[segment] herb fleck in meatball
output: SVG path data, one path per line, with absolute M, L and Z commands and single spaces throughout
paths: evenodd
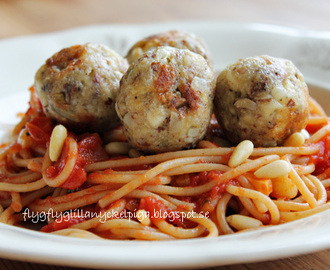
M 236 144 L 243 140 L 248 139 L 252 141 L 255 146 L 274 146 L 283 144 L 284 140 L 291 134 L 302 129 L 307 125 L 308 117 L 308 89 L 306 84 L 302 75 L 292 62 L 288 60 L 275 58 L 265 55 L 238 60 L 240 61 L 227 67 L 217 78 L 215 100 L 214 99 L 215 113 L 216 117 L 228 139 L 233 143 Z
M 181 31 L 177 30 L 174 30 L 162 33 L 161 33 L 147 37 L 135 43 L 129 51 L 126 57 L 130 64 L 142 56 L 148 51 L 156 48 L 162 46 L 168 46 L 181 49 L 187 49 L 191 51 L 199 54 L 203 56 L 208 62 L 210 65 L 210 55 L 207 47 L 203 40 L 198 37 L 194 34 Z
M 44 109 L 45 114 L 58 122 L 78 131 L 105 131 L 111 128 L 118 126 L 120 122 L 115 110 L 115 101 L 118 93 L 120 80 L 128 67 L 127 61 L 115 52 L 104 45 L 92 44 L 87 44 L 83 45 L 78 45 L 63 49 L 49 58 L 46 62 L 37 72 L 35 78 L 35 87 Z
M 185 49 L 179 49 L 167 46 L 163 46 L 151 51 L 131 65 L 121 81 L 120 92 L 115 106 L 122 123 L 124 133 L 130 142 L 135 148 L 148 152 L 160 152 L 173 151 L 194 146 L 198 140 L 202 139 L 208 127 L 212 112 L 215 81 L 214 73 L 202 56 Z

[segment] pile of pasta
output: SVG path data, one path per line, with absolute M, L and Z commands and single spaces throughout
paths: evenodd
M 101 135 L 94 133 L 76 134 L 61 125 L 56 125 L 44 115 L 42 107 L 32 87 L 30 106 L 12 132 L 12 141 L 1 145 L 0 162 L 0 222 L 25 227 L 37 224 L 39 229 L 44 232 L 88 238 L 163 240 L 202 237 L 211 237 L 260 228 L 264 226 L 276 225 L 306 217 L 330 208 L 329 198 L 330 194 L 330 128 L 329 119 L 321 107 L 314 99 L 310 98 L 310 117 L 306 129 L 291 135 L 282 147 L 254 148 L 252 143 L 246 140 L 234 147 L 220 137 L 220 127 L 213 117 L 206 139 L 199 142 L 196 148 L 187 150 L 150 155 L 144 155 L 135 149 L 131 149 L 120 127 Z

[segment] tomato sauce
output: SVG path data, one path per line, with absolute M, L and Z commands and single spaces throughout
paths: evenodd
M 195 196 L 176 197 L 179 199 L 190 203 L 194 203 L 195 205 L 194 211 L 198 213 L 202 213 L 208 212 L 209 214 L 215 210 L 214 201 L 220 199 L 226 191 L 227 186 L 230 184 L 236 184 L 236 180 L 233 179 L 217 185 L 216 185 L 209 191 L 199 195 Z M 198 174 L 191 174 L 190 186 L 199 186 L 207 183 L 213 181 L 217 181 L 222 174 L 222 172 L 218 170 L 213 170 L 211 171 L 198 173 Z
M 43 107 L 38 96 L 34 87 L 35 86 L 31 86 L 29 89 L 30 93 L 30 99 L 29 104 L 30 106 L 25 115 L 31 119 L 35 117 L 41 116 L 45 116 L 44 112 L 43 111 Z
M 79 154 L 83 159 L 84 161 L 84 165 L 86 165 L 101 161 L 107 160 L 109 159 L 108 155 L 104 149 L 102 145 L 102 141 L 100 137 L 97 133 L 89 134 L 90 133 L 86 133 L 82 135 L 81 135 L 78 142 Z
M 71 174 L 62 186 L 64 188 L 70 189 L 72 190 L 82 185 L 87 179 L 87 174 L 83 167 L 94 162 L 107 160 L 109 158 L 102 145 L 102 141 L 100 137 L 97 133 L 90 134 L 89 132 L 78 136 L 70 132 L 68 136 L 74 137 L 78 144 L 78 154 L 76 163 Z M 35 92 L 34 86 L 30 88 L 31 94 L 30 107 L 26 115 L 30 119 L 25 125 L 28 134 L 37 146 L 48 147 L 51 135 L 54 128 L 54 124 L 53 121 L 44 115 L 40 101 Z M 48 178 L 53 178 L 60 174 L 66 164 L 69 153 L 69 147 L 66 141 L 62 150 L 59 160 L 47 168 L 46 173 Z
M 313 134 L 323 127 L 324 125 L 325 127 L 325 123 L 320 123 L 318 124 L 308 124 L 305 129 L 311 134 Z
M 320 149 L 319 153 L 316 154 L 311 157 L 311 162 L 315 164 L 315 170 L 313 174 L 316 175 L 318 175 L 325 172 L 325 171 L 329 171 L 330 165 L 330 136 L 328 136 L 324 138 L 318 143 L 320 145 Z
M 44 116 L 45 117 L 37 117 L 31 120 L 30 122 L 26 123 L 26 128 L 28 132 L 28 133 L 31 137 L 36 143 L 38 145 L 44 146 L 45 148 L 48 143 L 49 143 L 52 132 L 54 126 L 51 120 L 48 118 Z
M 87 165 L 95 162 L 107 160 L 108 156 L 103 147 L 102 146 L 102 142 L 98 134 L 90 134 L 86 133 L 79 137 L 74 138 L 78 140 L 78 154 L 76 163 L 73 170 L 71 174 L 61 187 L 64 188 L 73 190 L 74 189 L 81 186 L 87 179 L 87 174 L 84 168 Z M 69 153 L 69 147 L 66 139 L 60 158 L 58 161 L 54 163 L 54 165 L 48 167 L 46 173 L 47 173 L 47 177 L 51 178 L 55 177 L 60 174 L 66 164 Z M 71 134 L 68 135 L 73 137 Z
M 207 171 L 201 172 L 196 175 L 192 175 L 191 177 L 190 186 L 197 186 L 205 184 L 209 182 L 217 179 L 222 175 L 221 171 L 217 170 L 213 170 L 211 171 Z
M 178 211 L 174 211 L 167 207 L 165 205 L 162 201 L 150 196 L 149 197 L 143 198 L 140 201 L 139 209 L 143 209 L 149 212 L 149 216 L 151 220 L 166 220 L 166 221 L 175 225 L 183 227 L 187 227 L 187 222 L 185 223 L 183 219 L 181 217 L 179 212 Z

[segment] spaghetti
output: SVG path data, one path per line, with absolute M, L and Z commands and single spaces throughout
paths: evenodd
M 58 127 L 44 115 L 41 105 L 32 86 L 31 93 L 30 107 L 13 131 L 13 140 L 2 145 L 0 156 L 0 198 L 1 210 L 0 221 L 7 224 L 27 227 L 32 223 L 39 223 L 41 232 L 49 232 L 62 235 L 96 239 L 104 238 L 113 239 L 166 240 L 202 237 L 211 237 L 254 229 L 269 225 L 275 225 L 312 215 L 330 208 L 330 128 L 329 119 L 316 101 L 310 98 L 310 118 L 306 129 L 288 138 L 283 147 L 253 148 L 250 142 L 244 142 L 236 147 L 220 146 L 219 127 L 213 118 L 207 140 L 199 142 L 198 147 L 194 149 L 143 156 L 138 150 L 131 149 L 119 127 L 101 135 L 94 133 L 76 134 L 62 126 Z

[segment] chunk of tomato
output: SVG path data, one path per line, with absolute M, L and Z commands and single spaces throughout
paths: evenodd
M 315 162 L 315 169 L 314 174 L 317 175 L 318 175 L 325 172 L 326 171 L 330 168 L 330 136 L 328 136 L 319 142 L 320 148 L 320 150 L 318 154 L 312 156 L 311 160 L 314 164 Z
M 46 145 L 47 142 L 49 142 L 54 125 L 50 119 L 46 117 L 36 117 L 26 124 L 26 128 L 33 140 L 39 144 Z

